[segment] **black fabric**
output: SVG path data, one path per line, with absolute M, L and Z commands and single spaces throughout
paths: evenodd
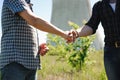
M 120 0 L 117 0 L 116 4 L 116 8 L 115 12 L 113 11 L 111 6 L 110 6 L 108 1 L 106 0 L 102 0 L 104 1 L 98 1 L 93 7 L 92 11 L 92 15 L 90 19 L 86 25 L 90 26 L 93 30 L 93 33 L 95 33 L 98 28 L 99 23 L 101 22 L 102 25 L 104 29 L 105 37 L 105 43 L 109 43 L 113 42 L 113 43 L 117 41 L 120 41 Z

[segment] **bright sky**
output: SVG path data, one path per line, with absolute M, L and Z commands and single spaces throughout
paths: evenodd
M 34 13 L 40 17 L 46 20 L 46 21 L 50 21 L 51 17 L 52 1 L 53 0 L 31 0 L 34 5 L 33 6 Z M 46 33 L 44 32 L 39 31 L 40 36 L 41 38 L 40 37 L 41 42 L 44 42 L 46 38 Z M 3 0 L 0 0 L 0 19 L 1 17 L 1 9 Z M 99 0 L 90 0 L 91 6 L 97 1 Z M 0 20 L 0 37 L 1 35 L 1 18 Z

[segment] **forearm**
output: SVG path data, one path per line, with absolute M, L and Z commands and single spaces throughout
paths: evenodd
M 33 12 L 30 11 L 32 10 L 27 9 L 19 13 L 20 16 L 28 22 L 28 24 L 29 24 L 40 30 L 50 33 L 58 35 L 66 39 L 67 38 L 67 34 L 62 30 L 58 28 L 50 23 L 49 23 L 41 18 L 36 16 Z
M 88 36 L 93 34 L 93 32 L 92 28 L 86 25 L 81 28 L 77 29 L 78 35 L 78 37 L 83 37 Z
M 58 35 L 62 37 L 65 37 L 65 32 L 62 30 L 58 28 L 52 24 L 48 22 L 47 22 L 41 18 L 37 18 L 35 22 L 35 25 L 32 26 L 34 26 L 38 29 L 46 32 Z

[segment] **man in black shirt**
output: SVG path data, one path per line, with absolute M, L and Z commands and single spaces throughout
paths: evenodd
M 101 22 L 102 25 L 104 30 L 105 38 L 104 56 L 104 63 L 106 72 L 108 79 L 109 80 L 120 80 L 119 78 L 120 76 L 120 68 L 119 70 L 120 66 L 120 0 L 101 0 L 103 1 L 98 1 L 98 2 L 94 4 L 92 12 L 92 15 L 89 21 L 80 29 L 74 30 L 69 31 L 72 32 L 76 38 L 81 37 L 83 37 L 91 35 L 95 33 L 98 28 L 99 23 Z

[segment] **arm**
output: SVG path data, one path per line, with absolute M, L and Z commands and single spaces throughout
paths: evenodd
M 83 27 L 78 29 L 75 31 L 73 31 L 73 35 L 77 37 L 83 37 L 91 35 L 95 33 L 97 29 L 100 22 L 100 18 L 99 11 L 97 11 L 101 9 L 99 8 L 100 6 L 100 2 L 97 2 L 94 6 L 92 12 L 92 14 L 89 20 Z
M 86 25 L 84 26 L 82 27 L 84 28 L 80 28 L 76 30 L 78 35 L 76 36 L 80 37 L 83 37 L 88 36 L 93 34 L 93 29 L 90 27 Z
M 27 21 L 28 23 L 29 24 L 40 30 L 54 34 L 58 35 L 66 39 L 68 38 L 68 37 L 67 33 L 66 33 L 60 29 L 50 23 L 49 23 L 42 19 L 36 16 L 30 9 L 26 7 L 27 8 L 23 11 L 18 13 L 21 17 Z
M 86 25 L 85 25 L 81 28 L 76 29 L 78 30 L 72 30 L 68 33 L 72 33 L 73 35 L 73 40 L 74 40 L 79 37 L 83 37 L 88 36 L 93 34 L 93 30 L 90 26 Z

